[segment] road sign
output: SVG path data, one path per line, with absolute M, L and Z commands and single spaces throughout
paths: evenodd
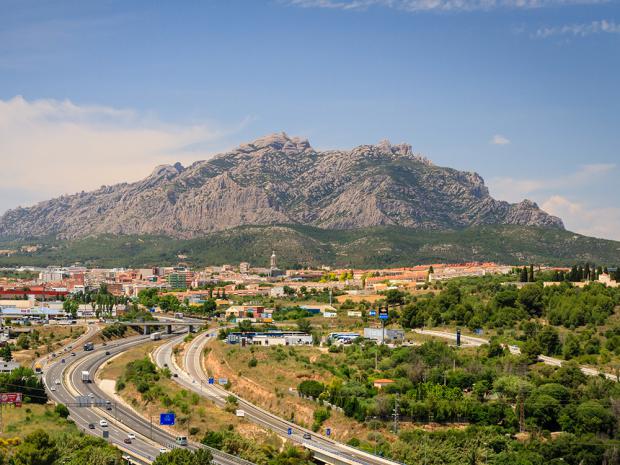
M 374 310 L 370 310 L 369 312 L 369 316 L 373 317 L 376 316 L 376 311 Z
M 175 414 L 173 413 L 164 413 L 160 414 L 160 425 L 168 425 L 170 426 L 175 425 Z
M 106 439 L 109 438 L 109 430 L 103 430 L 102 433 L 102 437 Z
M 228 383 L 228 379 L 226 378 L 219 378 L 218 380 L 218 384 L 221 385 L 226 385 Z
M 76 398 L 76 402 L 78 407 L 90 407 L 91 405 L 91 398 L 88 396 L 77 396 Z
M 461 343 L 461 329 L 459 328 L 457 328 L 456 333 L 456 343 L 457 347 L 460 347 Z
M 287 433 L 289 436 L 292 435 L 292 429 L 290 426 L 287 431 Z
M 331 428 L 326 428 L 326 435 L 329 436 L 331 435 Z
M 380 308 L 379 311 L 379 319 L 383 320 L 387 320 L 389 317 L 388 312 L 388 308 Z
M 3 393 L 1 394 L 0 395 L 0 404 L 12 404 L 17 407 L 21 407 L 22 403 L 22 394 L 20 393 Z
M 208 384 L 214 384 L 215 381 L 213 377 L 210 377 L 208 380 Z

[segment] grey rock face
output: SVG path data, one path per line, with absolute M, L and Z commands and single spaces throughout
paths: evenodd
M 320 152 L 313 149 L 307 140 L 280 134 L 267 136 L 205 161 L 199 161 L 185 168 L 179 164 L 157 166 L 151 175 L 141 181 L 102 187 L 95 191 L 66 196 L 42 202 L 32 207 L 11 209 L 0 218 L 0 235 L 26 237 L 54 234 L 66 238 L 106 233 L 123 234 L 162 234 L 179 237 L 190 237 L 243 225 L 261 225 L 283 223 L 305 224 L 324 228 L 345 229 L 384 225 L 399 225 L 413 228 L 445 229 L 484 224 L 509 224 L 564 228 L 561 220 L 544 212 L 528 199 L 514 205 L 493 199 L 479 174 L 435 166 L 427 159 L 414 153 L 408 144 L 391 145 L 387 140 L 375 145 L 363 145 L 348 151 L 333 150 Z

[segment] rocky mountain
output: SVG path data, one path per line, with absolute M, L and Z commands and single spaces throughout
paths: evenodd
M 528 200 L 513 204 L 493 199 L 479 174 L 436 166 L 424 157 L 414 154 L 409 144 L 392 145 L 386 141 L 373 145 L 361 145 L 349 151 L 336 150 L 316 151 L 305 139 L 290 137 L 283 133 L 267 136 L 205 161 L 199 161 L 186 168 L 179 164 L 158 166 L 146 179 L 133 183 L 125 183 L 44 201 L 32 207 L 11 209 L 0 218 L 0 237 L 27 237 L 53 235 L 64 238 L 74 238 L 103 234 L 159 234 L 182 238 L 190 238 L 245 225 L 298 224 L 330 229 L 353 229 L 377 226 L 397 226 L 427 230 L 447 229 L 494 224 L 532 226 L 564 229 L 561 220 L 542 211 L 535 203 Z

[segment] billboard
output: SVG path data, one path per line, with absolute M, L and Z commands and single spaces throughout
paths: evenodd
M 0 396 L 0 404 L 11 404 L 17 407 L 21 407 L 22 403 L 22 394 L 20 393 L 1 393 Z

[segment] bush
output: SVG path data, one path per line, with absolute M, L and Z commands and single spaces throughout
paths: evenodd
M 248 367 L 252 368 L 257 366 L 258 362 L 256 358 L 253 357 L 253 358 L 249 360 L 248 365 Z
M 68 408 L 63 404 L 57 404 L 54 410 L 57 415 L 62 418 L 66 419 L 69 415 L 70 413 Z

